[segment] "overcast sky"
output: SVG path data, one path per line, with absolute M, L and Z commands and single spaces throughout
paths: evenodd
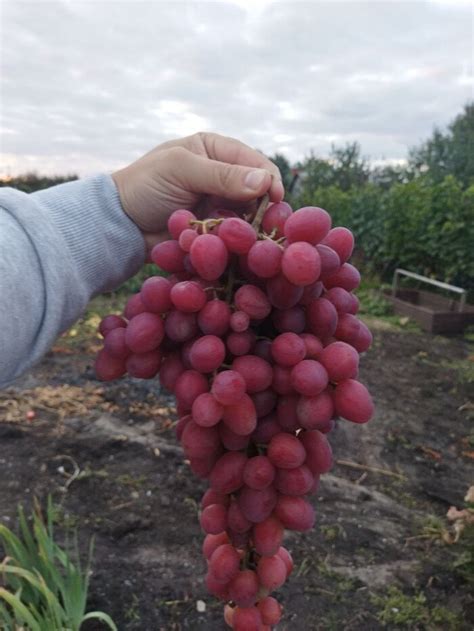
M 342 2 L 281 2 L 246 0 L 213 2 L 107 1 L 41 1 L 1 0 L 0 175 L 36 170 L 41 173 L 77 172 L 83 175 L 122 166 L 161 142 L 206 129 L 237 137 L 270 155 L 281 151 L 293 162 L 313 151 L 326 156 L 332 143 L 340 145 L 357 139 L 364 154 L 374 160 L 405 158 L 408 148 L 430 135 L 434 125 L 443 126 L 450 122 L 473 97 L 473 2 L 457 0 Z

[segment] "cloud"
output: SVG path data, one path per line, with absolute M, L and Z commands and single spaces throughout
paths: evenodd
M 239 0 L 224 2 L 123 2 L 98 1 L 8 2 L 2 5 L 1 60 L 1 173 L 34 169 L 41 172 L 77 171 L 81 174 L 113 169 L 130 161 L 160 142 L 206 129 L 232 135 L 270 154 L 283 151 L 294 161 L 314 150 L 325 156 L 333 143 L 360 142 L 364 154 L 374 159 L 403 159 L 409 147 L 429 135 L 434 125 L 446 125 L 473 96 L 473 29 L 469 6 L 462 1 L 402 2 L 282 2 Z

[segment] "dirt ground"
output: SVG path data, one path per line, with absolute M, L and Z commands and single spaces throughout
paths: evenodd
M 376 336 L 373 347 L 362 360 L 361 377 L 373 394 L 377 407 L 376 417 L 364 427 L 341 421 L 330 437 L 337 462 L 330 474 L 323 477 L 318 495 L 314 500 L 318 516 L 316 528 L 308 534 L 287 534 L 287 543 L 296 561 L 295 573 L 278 594 L 286 610 L 279 631 L 320 631 L 398 629 L 473 629 L 474 623 L 472 588 L 464 561 L 468 552 L 461 542 L 449 546 L 440 539 L 449 506 L 462 506 L 465 493 L 473 480 L 473 433 L 474 403 L 468 397 L 473 359 L 465 339 L 437 337 L 374 320 L 369 323 Z M 224 630 L 221 604 L 206 593 L 197 509 L 205 484 L 192 476 L 174 436 L 175 410 L 171 397 L 160 390 L 159 382 L 127 379 L 104 386 L 96 381 L 91 368 L 96 342 L 76 329 L 62 338 L 39 366 L 0 396 L 0 521 L 14 528 L 18 502 L 30 507 L 35 495 L 44 503 L 49 492 L 61 507 L 57 528 L 60 537 L 67 527 L 78 527 L 84 550 L 91 535 L 95 535 L 95 558 L 89 607 L 108 611 L 122 631 Z M 205 602 L 205 612 L 198 613 L 197 601 Z M 36 413 L 34 420 L 25 419 L 29 409 Z M 88 631 L 104 627 L 89 624 Z

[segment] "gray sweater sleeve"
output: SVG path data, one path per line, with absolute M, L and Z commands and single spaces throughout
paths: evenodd
M 144 264 L 145 246 L 140 231 L 124 212 L 113 179 L 107 174 L 60 185 L 29 195 L 10 188 L 0 188 L 0 386 L 6 385 L 38 361 L 53 343 L 56 337 L 70 326 L 81 314 L 91 297 L 105 291 L 111 291 L 136 272 Z

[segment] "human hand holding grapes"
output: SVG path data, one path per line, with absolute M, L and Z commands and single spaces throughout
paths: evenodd
M 284 190 L 278 168 L 262 154 L 235 139 L 212 133 L 201 132 L 185 138 L 164 143 L 130 165 L 112 175 L 118 189 L 124 211 L 138 225 L 144 236 L 148 253 L 155 244 L 168 238 L 167 221 L 172 212 L 181 208 L 191 209 L 200 220 L 217 208 L 233 209 L 241 214 L 251 213 L 256 210 L 256 199 L 268 191 L 271 202 L 279 202 L 283 198 Z

